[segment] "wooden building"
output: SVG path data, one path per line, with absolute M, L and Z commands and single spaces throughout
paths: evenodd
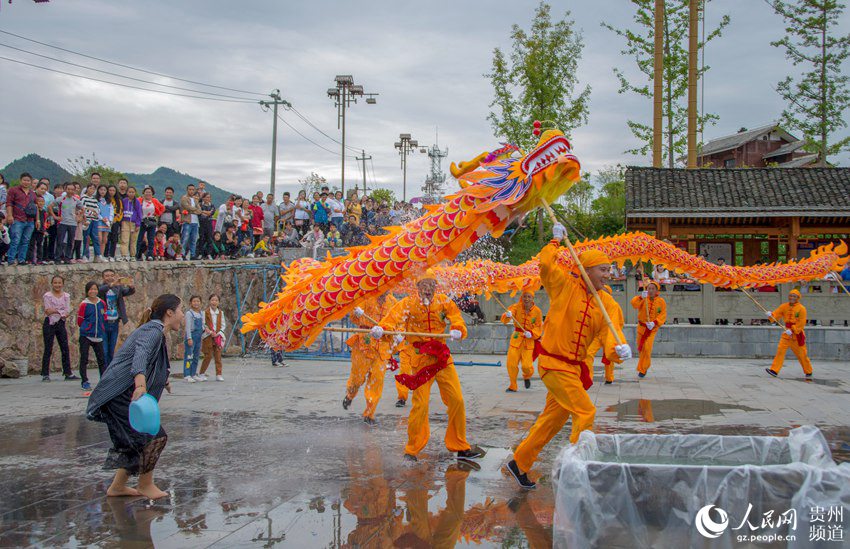
M 679 169 L 628 167 L 625 176 L 626 202 L 626 230 L 652 232 L 659 238 L 668 239 L 693 254 L 705 254 L 710 261 L 717 262 L 720 257 L 731 265 L 752 265 L 757 262 L 776 261 L 806 257 L 812 249 L 827 242 L 850 238 L 850 168 Z
M 726 168 L 793 167 L 812 166 L 817 160 L 817 155 L 804 151 L 805 141 L 794 136 L 775 123 L 752 129 L 741 128 L 737 133 L 713 139 L 702 146 L 697 158 L 697 167 Z

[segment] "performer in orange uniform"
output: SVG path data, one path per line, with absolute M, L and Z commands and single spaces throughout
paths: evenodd
M 776 378 L 783 366 L 786 351 L 790 348 L 800 362 L 807 380 L 812 379 L 813 371 L 811 362 L 808 358 L 804 328 L 806 324 L 807 313 L 806 309 L 800 302 L 801 294 L 796 288 L 789 291 L 788 302 L 781 305 L 772 313 L 768 313 L 768 317 L 773 319 L 784 325 L 786 329 L 780 338 L 776 354 L 771 367 L 765 371 Z
M 588 346 L 587 353 L 586 364 L 590 371 L 592 377 L 593 371 L 593 361 L 598 351 L 603 347 L 603 343 L 598 336 Z M 612 384 L 614 380 L 614 363 L 610 361 L 603 354 L 602 361 L 604 369 L 605 384 Z M 616 302 L 616 313 L 611 315 L 612 322 L 622 330 L 624 323 L 624 315 L 622 309 Z M 605 285 L 604 289 L 608 294 L 612 294 L 613 290 L 609 285 Z
M 515 330 L 509 341 L 509 348 L 506 361 L 510 384 L 506 392 L 517 392 L 518 366 L 521 362 L 525 389 L 530 388 L 533 371 L 533 353 L 535 341 L 539 339 L 542 332 L 542 311 L 534 303 L 534 294 L 527 290 L 522 293 L 521 301 L 511 305 L 501 318 L 501 322 L 514 325 Z
M 526 438 L 517 447 L 507 468 L 523 489 L 534 489 L 537 485 L 526 476 L 542 449 L 563 427 L 568 419 L 572 419 L 571 443 L 575 443 L 583 430 L 592 429 L 596 410 L 587 392 L 592 383 L 590 371 L 586 364 L 588 344 L 598 337 L 604 342 L 605 356 L 614 363 L 632 357 L 628 344 L 617 345 L 615 337 L 610 331 L 591 291 L 576 273 L 566 272 L 556 264 L 555 258 L 560 248 L 558 240 L 554 239 L 539 253 L 540 278 L 550 299 L 550 307 L 538 349 L 540 354 L 538 365 L 542 381 L 548 390 L 546 404 Z M 579 258 L 610 317 L 616 316 L 616 304 L 612 296 L 602 290 L 610 275 L 611 262 L 605 254 L 597 250 L 587 250 Z M 566 236 L 564 227 L 556 224 L 556 230 Z M 625 339 L 620 329 L 621 342 Z
M 390 357 L 390 345 L 388 341 L 373 339 L 370 334 L 354 334 L 346 342 L 351 349 L 351 373 L 347 384 L 346 395 L 343 401 L 343 408 L 347 410 L 360 388 L 365 382 L 364 396 L 366 400 L 366 407 L 363 414 L 364 422 L 371 424 L 375 423 L 374 416 L 375 410 L 382 393 L 386 364 Z M 381 319 L 396 303 L 395 298 L 388 293 L 384 293 L 375 300 L 365 303 L 364 308 L 357 307 L 352 314 L 352 321 L 362 328 L 370 328 L 375 324 L 366 318 Z
M 466 439 L 466 426 L 465 409 L 461 387 L 451 354 L 443 339 L 407 336 L 400 350 L 400 361 L 409 365 L 411 375 L 400 374 L 396 379 L 414 390 L 412 407 L 408 421 L 408 440 L 405 450 L 405 459 L 415 461 L 428 442 L 430 435 L 428 415 L 431 385 L 436 380 L 442 400 L 448 409 L 448 422 L 445 438 L 446 449 L 457 453 L 459 459 L 477 459 L 486 453 L 476 446 L 470 446 Z M 372 331 L 374 337 L 381 338 L 385 330 L 396 330 L 410 332 L 440 334 L 444 333 L 448 321 L 452 340 L 460 340 L 468 334 L 458 306 L 446 294 L 436 294 L 436 281 L 430 268 L 417 281 L 417 295 L 408 296 L 397 303 Z
M 660 287 L 656 281 L 649 281 L 646 290 L 631 300 L 631 304 L 638 312 L 637 345 L 639 356 L 639 360 L 637 365 L 638 377 L 643 379 L 651 365 L 651 355 L 654 341 L 659 329 L 666 321 L 667 310 L 665 301 L 659 294 Z

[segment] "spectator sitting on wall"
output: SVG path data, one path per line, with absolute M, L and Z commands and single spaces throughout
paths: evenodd
M 265 257 L 271 254 L 272 246 L 271 248 L 270 239 L 271 237 L 268 235 L 263 235 L 253 248 L 253 257 Z
M 180 235 L 176 233 L 169 238 L 165 247 L 165 256 L 167 260 L 179 260 L 183 259 L 183 249 L 181 243 Z
M 226 253 L 225 244 L 219 231 L 214 231 L 210 250 L 211 257 L 216 260 L 225 259 Z
M 244 237 L 239 247 L 238 256 L 243 258 L 247 257 L 249 258 L 253 257 L 251 239 L 248 237 Z
M 155 237 L 154 242 L 154 249 L 153 256 L 155 261 L 161 261 L 165 259 L 165 253 L 166 239 L 165 232 L 160 232 L 158 231 Z
M 224 237 L 225 252 L 228 257 L 233 258 L 237 257 L 239 252 L 239 242 L 235 226 L 232 225 L 227 227 Z
M 326 235 L 326 242 L 328 247 L 333 248 L 337 248 L 343 246 L 342 238 L 340 233 L 337 229 L 334 223 L 330 223 L 329 226 L 328 232 Z
M 290 248 L 299 246 L 300 236 L 293 226 L 291 222 L 286 222 L 282 231 L 279 236 L 279 247 L 288 247 Z

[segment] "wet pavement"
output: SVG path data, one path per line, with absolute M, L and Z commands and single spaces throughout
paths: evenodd
M 170 498 L 154 502 L 142 499 L 104 497 L 112 474 L 100 468 L 109 444 L 105 426 L 84 420 L 85 398 L 73 382 L 40 383 L 36 376 L 0 382 L 4 413 L 0 425 L 0 546 L 191 547 L 467 547 L 551 547 L 553 499 L 549 478 L 554 457 L 567 440 L 568 428 L 547 447 L 531 476 L 540 480 L 539 490 L 522 495 L 500 469 L 513 447 L 529 429 L 546 399 L 542 383 L 535 378 L 531 389 L 506 395 L 506 369 L 486 366 L 459 367 L 468 416 L 468 438 L 489 450 L 478 471 L 462 466 L 442 445 L 446 412 L 435 389 L 432 393 L 432 438 L 419 463 L 410 467 L 401 460 L 409 408 L 395 409 L 396 389 L 387 382 L 377 417 L 379 425 L 370 428 L 361 422 L 362 393 L 347 412 L 341 406 L 347 374 L 345 362 L 291 361 L 287 368 L 273 368 L 264 360 L 234 359 L 225 362 L 225 381 L 190 384 L 174 379 L 174 394 L 162 397 L 163 424 L 170 438 L 156 473 L 160 487 L 172 493 Z M 632 367 L 617 370 L 617 383 L 604 386 L 599 371 L 590 392 L 598 408 L 596 429 L 601 432 L 760 434 L 782 435 L 795 426 L 811 423 L 822 427 L 837 460 L 850 460 L 850 420 L 847 413 L 850 373 L 842 362 L 815 364 L 816 383 L 805 382 L 797 364 L 790 360 L 780 379 L 768 378 L 762 362 L 749 360 L 657 359 L 648 377 L 638 383 Z M 487 363 L 494 357 L 458 357 Z

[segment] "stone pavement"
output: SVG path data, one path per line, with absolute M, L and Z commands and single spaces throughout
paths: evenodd
M 84 420 L 85 399 L 74 382 L 41 383 L 37 376 L 0 381 L 4 411 L 0 426 L 0 494 L 0 546 L 199 547 L 285 546 L 304 547 L 551 546 L 553 499 L 549 478 L 551 466 L 568 433 L 566 428 L 543 452 L 533 476 L 542 478 L 539 490 L 523 495 L 499 470 L 544 405 L 545 390 L 536 376 L 531 389 L 507 395 L 505 367 L 473 366 L 458 368 L 465 394 L 469 440 L 489 450 L 478 471 L 465 470 L 441 444 L 446 413 L 435 388 L 432 392 L 432 439 L 418 465 L 406 466 L 401 460 L 409 408 L 395 409 L 396 390 L 387 382 L 378 411 L 379 426 L 369 428 L 360 421 L 362 394 L 347 412 L 340 407 L 348 372 L 345 362 L 291 361 L 286 368 L 272 368 L 266 359 L 226 359 L 223 382 L 187 384 L 174 378 L 174 394 L 162 397 L 163 424 L 170 438 L 157 470 L 160 487 L 171 492 L 171 498 L 154 502 L 104 497 L 111 474 L 99 468 L 109 444 L 105 426 Z M 805 383 L 800 366 L 790 359 L 778 380 L 764 374 L 767 361 L 716 359 L 658 359 L 645 380 L 636 382 L 633 360 L 617 372 L 617 383 L 604 386 L 599 370 L 590 392 L 598 408 L 596 430 L 605 432 L 783 434 L 796 425 L 813 424 L 822 427 L 837 460 L 850 460 L 850 419 L 847 414 L 850 373 L 846 362 L 815 362 L 815 383 Z M 457 357 L 492 362 L 493 356 Z

